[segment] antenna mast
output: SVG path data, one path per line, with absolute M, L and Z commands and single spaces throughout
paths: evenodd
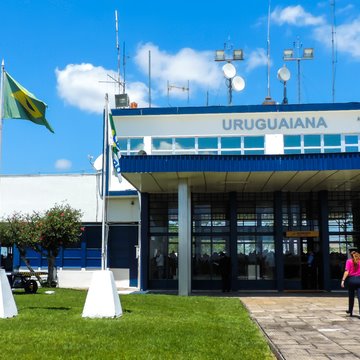
M 263 103 L 263 105 L 272 105 L 276 102 L 272 100 L 270 90 L 270 27 L 271 7 L 271 0 L 269 0 L 268 3 L 268 15 L 267 34 L 267 95 Z
M 120 95 L 120 88 L 121 84 L 120 79 L 120 51 L 119 44 L 118 25 L 118 13 L 116 9 L 115 11 L 115 21 L 116 39 L 117 58 L 117 82 L 119 87 L 118 92 Z
M 336 58 L 335 39 L 336 33 L 335 4 L 335 0 L 331 0 L 330 6 L 331 4 L 332 8 L 332 16 L 333 20 L 332 25 L 332 98 L 333 104 L 335 101 L 335 82 L 336 62 Z

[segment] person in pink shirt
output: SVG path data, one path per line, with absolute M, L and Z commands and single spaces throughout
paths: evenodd
M 359 307 L 359 314 L 360 312 L 360 253 L 356 250 L 350 249 L 351 258 L 346 261 L 345 268 L 341 283 L 341 287 L 344 288 L 345 286 L 345 281 L 348 277 L 348 297 L 349 295 L 348 310 L 345 312 L 352 316 L 353 316 L 353 310 L 355 298 L 355 291 L 357 295 Z

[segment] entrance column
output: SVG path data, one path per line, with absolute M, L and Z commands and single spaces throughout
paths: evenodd
M 178 279 L 178 294 L 184 296 L 188 296 L 191 292 L 191 194 L 187 179 L 180 179 L 178 186 L 178 222 L 179 226 L 178 235 L 179 246 L 178 263 L 179 278 Z
M 329 223 L 328 219 L 329 215 L 328 202 L 328 192 L 324 190 L 318 193 L 319 207 L 319 219 L 320 241 L 320 248 L 322 256 L 322 269 L 320 269 L 322 273 L 323 289 L 327 291 L 331 291 L 330 268 L 329 241 Z
M 282 215 L 283 217 L 282 210 L 282 192 L 277 190 L 274 194 L 274 223 L 275 231 L 274 235 L 275 239 L 275 257 L 276 271 L 276 275 L 277 291 L 284 291 L 284 268 L 283 245 L 283 222 Z

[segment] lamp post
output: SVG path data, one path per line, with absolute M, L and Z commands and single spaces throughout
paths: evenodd
M 300 74 L 300 62 L 303 60 L 312 60 L 314 57 L 314 49 L 312 48 L 304 48 L 303 51 L 302 56 L 300 56 L 300 49 L 302 48 L 302 44 L 300 42 L 298 38 L 294 44 L 294 48 L 292 49 L 285 49 L 283 53 L 283 60 L 286 61 L 296 61 L 297 63 L 297 71 L 298 93 L 298 102 L 300 105 L 301 99 Z M 296 56 L 294 56 L 294 49 L 296 49 Z
M 241 91 L 245 86 L 244 80 L 240 76 L 236 76 L 236 70 L 232 62 L 235 61 L 239 61 L 244 60 L 243 53 L 243 49 L 232 49 L 232 45 L 228 45 L 230 44 L 225 42 L 223 50 L 215 50 L 215 61 L 220 62 L 226 62 L 222 69 L 226 79 L 226 83 L 228 88 L 228 105 L 232 105 L 232 93 L 233 89 L 237 91 Z

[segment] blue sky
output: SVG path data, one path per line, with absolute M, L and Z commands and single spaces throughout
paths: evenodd
M 1 3 L 2 19 L 0 23 L 0 58 L 5 60 L 5 69 L 22 85 L 48 104 L 47 118 L 55 130 L 53 135 L 44 127 L 20 120 L 3 120 L 1 174 L 75 173 L 92 171 L 88 156 L 99 156 L 102 146 L 102 114 L 105 93 L 109 93 L 112 100 L 116 85 L 102 82 L 110 79 L 107 75 L 116 76 L 117 60 L 114 10 L 118 11 L 121 58 L 124 42 L 126 50 L 126 87 L 131 100 L 148 107 L 148 55 L 151 50 L 151 81 L 152 107 L 188 106 L 188 93 L 174 88 L 167 95 L 167 84 L 186 88 L 189 80 L 189 106 L 227 105 L 227 90 L 221 68 L 223 64 L 214 61 L 214 50 L 223 48 L 225 42 L 244 51 L 245 60 L 234 63 L 238 75 L 244 78 L 246 85 L 244 91 L 233 94 L 233 104 L 261 104 L 267 94 L 267 26 L 268 0 L 215 2 L 184 0 L 169 7 L 169 1 L 59 0 L 6 0 Z M 314 47 L 315 60 L 301 62 L 301 103 L 332 102 L 332 45 L 331 26 L 333 22 L 333 0 L 319 1 L 289 1 L 271 0 L 270 52 L 271 56 L 270 86 L 272 99 L 282 102 L 283 88 L 276 75 L 279 68 L 283 65 L 282 54 L 284 49 L 291 48 L 298 39 L 304 48 Z M 360 3 L 355 0 L 335 0 L 335 47 L 336 51 L 335 102 L 360 101 Z M 298 103 L 296 62 L 287 62 L 292 77 L 288 83 L 289 103 Z

